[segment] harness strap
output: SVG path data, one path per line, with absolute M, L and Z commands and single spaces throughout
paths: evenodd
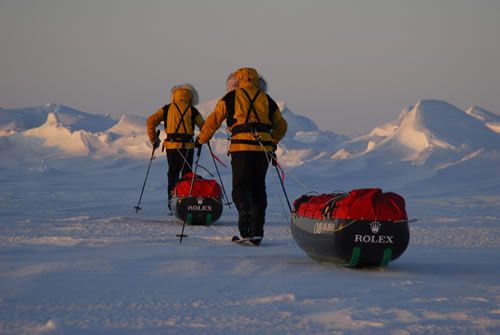
M 177 104 L 173 103 L 175 107 L 179 113 L 180 117 L 179 123 L 178 123 L 174 132 L 175 133 L 167 133 L 167 140 L 171 142 L 183 143 L 181 148 L 184 148 L 184 143 L 188 143 L 193 141 L 193 136 L 194 135 L 186 133 L 188 132 L 187 127 L 184 121 L 184 119 L 191 106 L 189 105 L 187 106 L 183 112 L 181 110 Z M 179 130 L 182 124 L 184 131 L 184 133 L 179 133 Z
M 246 123 L 248 124 L 238 125 L 234 126 L 231 130 L 232 135 L 243 133 L 265 132 L 269 133 L 272 129 L 273 128 L 269 125 L 257 123 Z
M 186 143 L 193 142 L 193 135 L 182 133 L 171 133 L 167 134 L 167 141 L 173 142 Z
M 271 125 L 261 123 L 256 110 L 254 104 L 261 91 L 257 89 L 257 91 L 253 98 L 251 98 L 247 91 L 243 88 L 241 89 L 249 101 L 249 106 L 244 124 L 234 126 L 231 130 L 232 136 L 242 133 L 250 133 L 265 132 L 269 133 L 272 129 Z M 253 113 L 258 122 L 249 122 L 250 115 Z
M 182 113 L 179 107 L 175 102 L 174 105 L 178 111 L 181 117 L 179 123 L 178 123 L 174 132 L 174 133 L 178 133 L 180 126 L 182 125 L 184 129 L 184 133 L 186 133 L 188 132 L 187 127 L 184 121 L 184 117 L 185 117 L 190 107 L 190 105 L 188 105 L 184 111 Z
M 254 140 L 240 139 L 231 139 L 231 144 L 239 144 L 256 145 L 271 146 L 273 145 L 273 142 L 271 141 Z
M 258 90 L 253 98 L 251 98 L 247 91 L 243 88 L 242 89 L 242 90 L 249 101 L 250 102 L 246 117 L 244 124 L 247 124 L 249 120 L 250 114 L 253 112 L 257 120 L 257 123 L 261 123 L 256 110 L 254 104 L 257 98 L 261 91 L 259 90 Z

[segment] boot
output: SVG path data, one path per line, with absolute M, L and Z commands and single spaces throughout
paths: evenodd
M 251 225 L 252 217 L 251 208 L 252 207 L 247 204 L 242 204 L 238 209 L 239 218 L 238 219 L 238 225 L 240 233 L 241 238 L 246 238 L 251 237 Z
M 251 229 L 250 225 L 251 219 L 251 213 L 248 211 L 239 211 L 238 228 L 239 226 L 240 236 L 243 238 L 247 238 L 251 236 Z
M 258 237 L 254 237 L 254 238 L 249 239 L 250 243 L 251 243 L 258 246 L 259 245 L 261 244 L 262 238 Z
M 261 241 L 264 235 L 264 229 L 263 229 L 265 221 L 265 210 L 257 206 L 253 206 L 252 210 L 251 223 L 251 235 L 252 237 L 256 237 L 256 239 L 259 239 L 258 244 L 260 244 L 260 239 Z

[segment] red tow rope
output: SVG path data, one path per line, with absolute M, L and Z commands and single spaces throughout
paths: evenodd
M 228 167 L 212 152 L 214 151 L 211 151 L 211 154 L 213 158 L 223 166 L 226 168 Z

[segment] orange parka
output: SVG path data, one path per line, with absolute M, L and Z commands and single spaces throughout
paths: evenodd
M 193 88 L 189 85 L 182 85 L 173 88 L 171 94 L 171 103 L 159 109 L 147 119 L 147 133 L 151 142 L 156 141 L 156 129 L 163 121 L 165 132 L 167 137 L 163 142 L 164 149 L 190 149 L 194 148 L 193 136 L 195 123 L 200 129 L 204 123 L 203 118 L 196 108 L 192 105 L 193 99 Z
M 258 74 L 254 69 L 244 68 L 237 71 L 235 74 L 239 81 L 239 87 L 227 93 L 216 105 L 215 109 L 208 117 L 198 136 L 198 141 L 203 144 L 209 141 L 217 129 L 221 126 L 223 121 L 226 120 L 228 130 L 231 134 L 230 152 L 245 151 L 272 151 L 274 145 L 278 143 L 285 135 L 287 128 L 287 123 L 283 117 L 276 103 L 271 97 L 258 87 Z

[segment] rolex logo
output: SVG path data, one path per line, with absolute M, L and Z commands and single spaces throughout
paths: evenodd
M 197 200 L 198 205 L 202 205 L 204 199 L 201 197 L 199 197 L 195 200 Z
M 370 227 L 373 234 L 377 234 L 379 232 L 381 225 L 382 224 L 378 221 L 373 221 L 371 222 L 370 223 Z

